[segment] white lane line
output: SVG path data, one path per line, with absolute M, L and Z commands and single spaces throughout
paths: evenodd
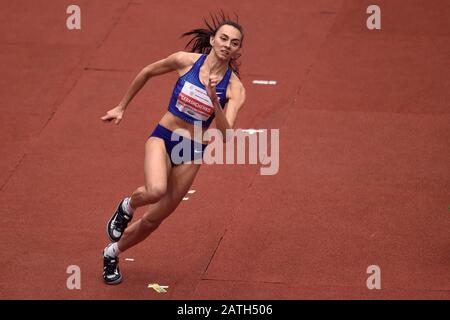
M 132 258 L 125 258 L 125 261 L 136 261 Z
M 277 83 L 277 81 L 271 80 L 253 80 L 252 83 L 254 84 L 271 85 L 276 85 Z

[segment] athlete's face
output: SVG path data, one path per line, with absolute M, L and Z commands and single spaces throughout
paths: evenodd
M 242 35 L 240 31 L 236 28 L 232 26 L 228 25 L 224 25 L 218 29 L 214 37 L 211 37 L 210 42 L 212 47 L 219 59 L 229 60 L 236 55 L 241 46 Z

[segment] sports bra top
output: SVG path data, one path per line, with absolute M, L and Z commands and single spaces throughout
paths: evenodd
M 189 71 L 178 79 L 173 90 L 169 104 L 168 111 L 185 121 L 192 124 L 200 122 L 203 128 L 208 128 L 215 117 L 214 108 L 211 101 L 206 92 L 205 86 L 201 82 L 199 76 L 200 67 L 202 66 L 207 56 L 206 54 L 202 54 L 193 65 Z M 226 92 L 232 70 L 229 66 L 221 81 L 216 85 L 216 92 L 220 102 L 221 107 L 224 108 L 226 103 Z

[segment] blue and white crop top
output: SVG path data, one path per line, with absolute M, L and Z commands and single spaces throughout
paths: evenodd
M 201 82 L 199 76 L 200 67 L 202 66 L 207 56 L 206 54 L 202 54 L 193 65 L 189 71 L 178 79 L 173 91 L 169 104 L 168 111 L 185 121 L 189 123 L 192 123 L 201 121 L 202 127 L 208 128 L 215 116 L 214 109 L 211 101 L 206 92 L 205 87 Z M 224 108 L 226 101 L 226 92 L 232 70 L 229 66 L 223 78 L 216 87 L 216 92 L 220 102 L 221 107 Z

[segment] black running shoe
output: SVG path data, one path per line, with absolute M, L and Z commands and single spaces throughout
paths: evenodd
M 119 257 L 113 258 L 111 257 L 103 254 L 103 261 L 104 265 L 103 270 L 103 278 L 105 283 L 111 285 L 119 284 L 122 280 L 122 276 L 118 265 L 119 261 Z
M 119 204 L 115 212 L 112 216 L 108 222 L 107 227 L 107 234 L 110 240 L 114 242 L 119 241 L 128 224 L 132 220 L 132 216 L 125 212 L 122 208 L 122 204 L 124 200 L 122 200 Z

